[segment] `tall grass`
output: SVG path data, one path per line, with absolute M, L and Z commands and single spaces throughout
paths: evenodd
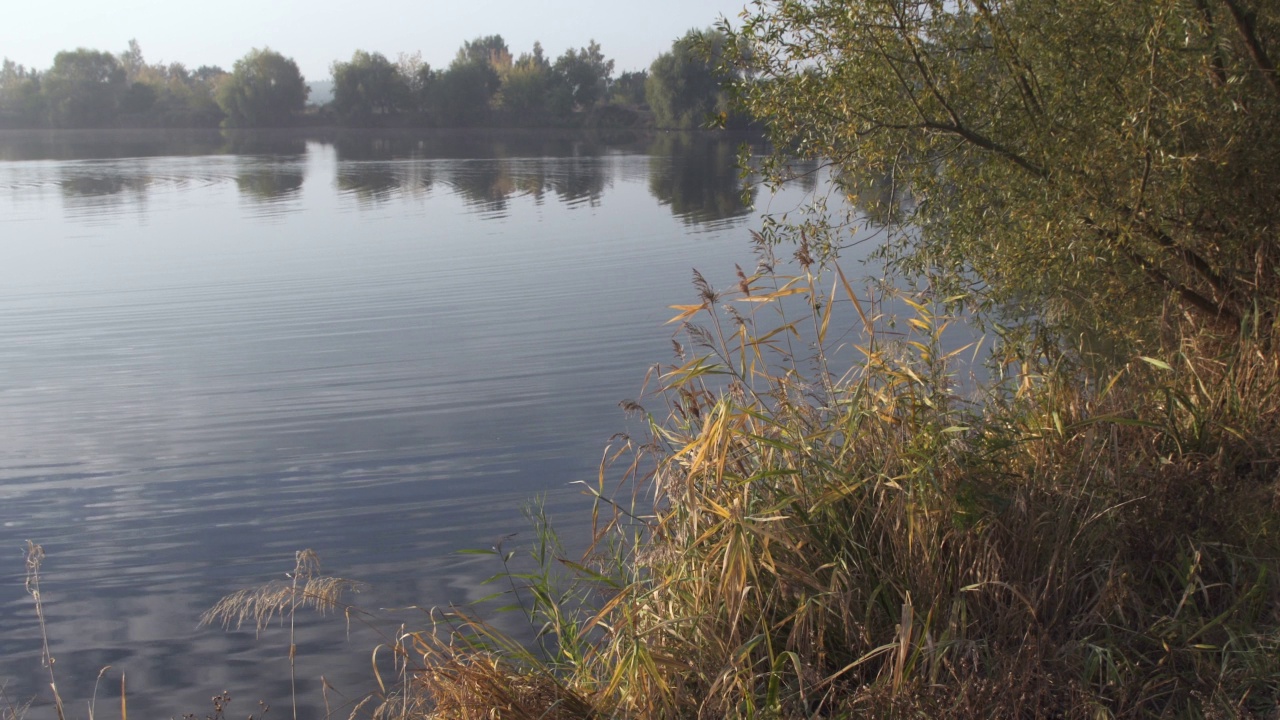
M 201 616 L 201 625 L 220 624 L 226 629 L 241 627 L 247 621 L 251 621 L 259 633 L 269 627 L 273 620 L 288 621 L 289 641 L 288 659 L 289 664 L 292 718 L 298 720 L 296 669 L 297 646 L 296 641 L 296 614 L 299 609 L 310 608 L 322 614 L 342 609 L 349 623 L 352 615 L 357 609 L 342 602 L 343 593 L 359 590 L 360 585 L 354 581 L 322 574 L 319 557 L 313 550 L 306 549 L 295 553 L 295 569 L 286 575 L 287 580 L 275 580 L 259 586 L 240 590 L 225 596 Z M 229 696 L 214 697 L 215 712 L 220 715 Z
M 45 612 L 45 603 L 41 588 L 41 571 L 45 558 L 45 551 L 41 545 L 28 540 L 25 553 L 25 589 L 32 598 L 41 641 L 41 661 L 48 675 L 54 711 L 58 720 L 64 720 L 67 715 L 62 698 L 57 686 L 56 660 L 51 651 Z M 34 697 L 17 704 L 10 700 L 4 690 L 0 687 L 0 720 L 21 720 L 34 702 Z M 103 678 L 112 667 L 106 666 L 100 669 L 94 684 L 93 692 L 87 703 L 89 720 L 96 718 L 96 701 L 99 687 Z M 127 696 L 125 674 L 120 675 L 120 720 L 127 720 Z
M 774 273 L 775 257 L 724 293 L 696 274 L 697 302 L 674 307 L 684 335 L 678 364 L 658 372 L 646 437 L 623 440 L 597 485 L 596 546 L 580 563 L 542 554 L 536 565 L 574 571 L 569 579 L 544 572 L 512 576 L 532 618 L 557 639 L 539 649 L 520 648 L 481 621 L 459 612 L 445 613 L 433 632 L 406 633 L 395 649 L 405 661 L 401 687 L 380 712 L 387 717 L 1081 717 L 1275 717 L 1280 689 L 1280 554 L 1276 538 L 1276 477 L 1280 464 L 1280 366 L 1265 337 L 1216 350 L 1190 334 L 1159 357 L 1134 357 L 1100 377 L 1059 345 L 1006 345 L 993 362 L 993 379 L 979 390 L 954 378 L 956 356 L 974 349 L 943 349 L 947 299 L 916 296 L 899 333 L 887 332 L 881 306 L 860 299 L 835 265 L 821 269 L 801 247 L 793 275 Z

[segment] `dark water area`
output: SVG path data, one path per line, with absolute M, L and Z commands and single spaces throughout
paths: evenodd
M 130 714 L 150 718 L 210 713 L 209 696 L 230 689 L 233 715 L 246 716 L 264 699 L 275 716 L 288 716 L 288 629 L 231 632 L 196 626 L 200 614 L 227 592 L 285 576 L 298 549 L 313 548 L 328 572 L 368 584 L 352 601 L 377 613 L 382 630 L 426 624 L 422 608 L 467 602 L 492 590 L 479 582 L 499 569 L 492 558 L 457 554 L 460 549 L 490 547 L 509 532 L 530 536 L 520 507 L 540 494 L 570 544 L 583 543 L 590 502 L 572 482 L 593 480 L 609 438 L 629 425 L 616 403 L 637 395 L 650 365 L 670 361 L 669 305 L 693 301 L 692 267 L 723 287 L 735 284 L 734 263 L 754 268 L 749 233 L 761 210 L 798 207 L 805 187 L 744 205 L 735 161 L 742 138 L 669 135 L 588 138 L 549 134 L 271 134 L 0 132 L 0 677 L 10 703 L 36 698 L 28 718 L 52 717 L 34 608 L 23 584 L 23 546 L 28 538 L 45 546 L 44 599 L 59 688 L 74 716 L 83 716 L 102 667 L 101 707 L 116 707 L 120 672 L 128 675 Z M 321 674 L 335 709 L 375 687 L 368 659 L 380 636 L 363 625 L 299 614 L 298 692 L 308 718 L 322 712 Z

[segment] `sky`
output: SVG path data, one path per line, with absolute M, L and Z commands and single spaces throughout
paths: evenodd
M 615 72 L 644 69 L 688 29 L 711 26 L 721 16 L 734 20 L 748 0 L 652 0 L 643 3 L 600 0 L 224 0 L 197 3 L 184 0 L 27 0 L 7 3 L 0 32 L 0 55 L 32 68 L 47 69 L 58 51 L 80 47 L 121 52 L 136 38 L 148 63 L 182 62 L 190 68 L 215 64 L 227 69 L 251 48 L 268 46 L 295 60 L 308 80 L 327 80 L 332 61 L 349 59 L 355 50 L 379 52 L 394 60 L 399 53 L 419 52 L 432 67 L 446 66 L 464 40 L 500 33 L 516 56 L 540 40 L 547 55 L 554 58 L 570 47 L 583 47 L 594 37 L 606 56 L 615 60 Z

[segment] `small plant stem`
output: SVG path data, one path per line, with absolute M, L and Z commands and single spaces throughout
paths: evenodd
M 295 621 L 296 609 L 298 604 L 297 595 L 297 585 L 298 577 L 303 568 L 302 552 L 298 552 L 297 557 L 297 563 L 292 577 L 291 594 L 292 600 L 289 611 L 290 633 L 289 659 L 290 667 L 292 718 L 297 720 L 296 670 L 295 663 L 296 654 Z
M 49 672 L 50 684 L 54 700 L 56 713 L 59 720 L 65 720 L 62 700 L 57 689 L 54 670 L 54 660 L 49 647 L 46 624 L 39 584 L 39 571 L 44 555 L 43 548 L 39 545 L 27 540 L 27 566 L 26 589 L 33 597 L 42 640 L 42 659 Z

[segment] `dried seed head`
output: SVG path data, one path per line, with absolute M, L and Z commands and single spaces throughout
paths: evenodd
M 696 269 L 692 270 L 693 280 L 693 284 L 698 291 L 700 296 L 706 303 L 713 304 L 717 303 L 720 298 L 719 294 L 714 290 L 702 274 Z

